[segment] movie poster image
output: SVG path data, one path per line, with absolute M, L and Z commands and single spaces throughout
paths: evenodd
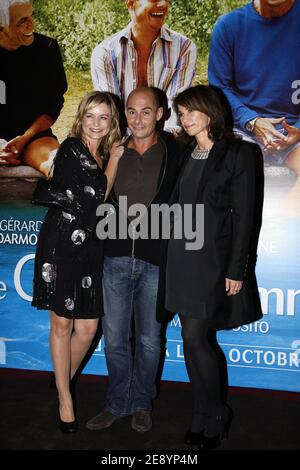
M 140 24 L 160 25 L 160 35 L 154 39 L 147 63 L 137 49 L 139 31 L 132 31 L 132 6 L 137 0 L 34 0 L 23 5 L 33 7 L 35 14 L 34 24 L 26 26 L 35 31 L 33 37 L 27 37 L 17 51 L 11 51 L 0 35 L 0 312 L 0 365 L 4 367 L 45 370 L 52 370 L 48 346 L 49 320 L 47 311 L 37 311 L 31 307 L 33 265 L 37 238 L 46 209 L 29 204 L 38 179 L 49 176 L 58 146 L 69 133 L 79 102 L 86 92 L 94 90 L 107 90 L 119 96 L 122 104 L 135 86 L 147 84 L 164 90 L 167 96 L 170 114 L 165 123 L 165 131 L 178 132 L 178 122 L 172 106 L 173 98 L 181 91 L 194 84 L 210 84 L 221 89 L 230 105 L 235 132 L 243 139 L 259 143 L 264 155 L 264 203 L 262 227 L 258 244 L 257 275 L 263 313 L 263 319 L 253 324 L 219 333 L 219 339 L 229 364 L 229 385 L 299 391 L 300 327 L 300 256 L 298 246 L 300 218 L 300 32 L 298 25 L 300 0 L 295 0 L 291 9 L 275 19 L 263 17 L 269 10 L 257 11 L 256 3 L 238 0 L 142 1 L 144 7 L 139 10 Z M 184 363 L 179 316 L 169 324 L 167 350 L 163 379 L 188 381 Z M 106 374 L 103 337 L 85 369 L 85 373 Z

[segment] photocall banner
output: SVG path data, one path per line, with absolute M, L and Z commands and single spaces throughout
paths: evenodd
M 259 245 L 257 273 L 264 317 L 258 322 L 232 330 L 219 332 L 218 337 L 228 362 L 230 385 L 236 386 L 296 391 L 300 391 L 299 360 L 300 356 L 299 313 L 299 270 L 300 256 L 298 245 L 299 221 L 265 217 Z M 52 370 L 48 344 L 49 330 L 48 312 L 37 310 L 31 307 L 33 264 L 38 233 L 45 211 L 22 202 L 1 204 L 0 234 L 1 256 L 0 299 L 1 312 L 0 363 L 2 367 L 41 370 Z M 167 333 L 168 342 L 165 364 L 162 378 L 166 380 L 188 381 L 184 361 L 179 317 L 176 316 L 169 326 Z M 85 369 L 85 373 L 100 374 L 107 374 L 104 353 L 104 342 L 103 337 Z
M 299 247 L 300 215 L 286 209 L 286 199 L 295 185 L 298 174 L 283 161 L 275 164 L 269 161 L 265 165 L 265 191 L 263 221 L 258 247 L 257 276 L 263 313 L 263 317 L 260 321 L 231 330 L 218 332 L 218 339 L 228 362 L 229 385 L 234 386 L 293 391 L 300 391 L 300 252 Z M 0 277 L 0 367 L 38 370 L 53 370 L 49 350 L 49 317 L 47 311 L 39 311 L 31 307 L 32 285 L 35 250 L 39 232 L 46 210 L 30 205 L 30 198 L 39 174 L 29 166 L 21 165 L 17 167 L 0 167 L 0 240 L 1 254 Z M 90 58 L 96 45 L 128 24 L 129 18 L 124 2 L 69 2 L 65 0 L 54 6 L 49 2 L 35 1 L 39 31 L 57 39 L 62 51 L 69 87 L 64 107 L 53 129 L 60 142 L 66 137 L 77 105 L 84 93 L 94 89 L 89 64 Z M 213 27 L 220 15 L 246 4 L 242 1 L 212 2 L 195 2 L 183 2 L 171 2 L 167 25 L 191 38 L 197 47 L 196 72 L 192 83 L 207 83 L 207 69 L 209 49 Z M 179 318 L 177 314 L 167 329 L 167 348 L 162 380 L 188 381 L 184 360 Z M 105 345 L 103 336 L 85 369 L 85 373 L 107 375 L 104 351 Z M 0 75 L 1 107 L 5 94 L 5 84 Z M 58 18 L 51 30 L 47 30 L 47 18 Z M 295 71 L 294 84 L 298 79 L 300 87 L 300 67 Z M 66 15 L 72 4 L 73 12 L 71 16 Z M 84 43 L 86 48 L 81 50 L 77 45 Z M 105 13 L 106 23 L 99 17 Z

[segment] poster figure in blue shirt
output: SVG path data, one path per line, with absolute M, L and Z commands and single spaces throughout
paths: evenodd
M 300 30 L 299 26 L 300 0 L 255 0 L 220 17 L 215 26 L 211 40 L 208 73 L 210 84 L 219 87 L 225 94 L 232 108 L 235 129 L 244 139 L 257 142 L 263 149 L 265 165 L 286 166 L 296 174 L 296 181 L 284 200 L 281 207 L 284 214 L 291 217 L 300 217 L 300 89 Z

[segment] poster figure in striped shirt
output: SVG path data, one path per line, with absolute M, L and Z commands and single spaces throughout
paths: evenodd
M 91 59 L 91 70 L 94 88 L 101 91 L 109 91 L 119 96 L 124 103 L 133 89 L 140 86 L 152 86 L 162 89 L 167 95 L 171 110 L 173 98 L 179 93 L 191 85 L 195 74 L 197 53 L 196 46 L 189 38 L 168 28 L 164 23 L 169 9 L 169 0 L 125 0 L 132 21 L 125 28 L 101 42 L 93 51 Z M 172 113 L 165 125 L 165 130 L 171 131 L 176 128 L 177 122 L 176 114 Z

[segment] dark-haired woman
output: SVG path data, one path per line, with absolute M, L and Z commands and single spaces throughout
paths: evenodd
M 221 386 L 219 354 L 209 339 L 216 330 L 231 328 L 257 320 L 262 316 L 254 272 L 250 274 L 253 256 L 253 249 L 259 233 L 261 213 L 261 188 L 263 169 L 261 152 L 258 146 L 236 139 L 227 125 L 224 103 L 216 89 L 209 86 L 199 85 L 190 88 L 178 95 L 174 104 L 182 129 L 182 135 L 187 144 L 186 150 L 189 154 L 173 193 L 170 204 L 178 203 L 182 210 L 187 203 L 192 209 L 193 217 L 190 232 L 203 230 L 204 240 L 202 248 L 192 246 L 190 237 L 176 238 L 175 232 L 182 221 L 178 215 L 174 219 L 171 239 L 165 242 L 165 261 L 161 270 L 158 304 L 158 319 L 163 320 L 169 319 L 172 312 L 178 312 L 181 321 L 185 360 L 193 394 L 193 414 L 189 430 L 185 433 L 185 444 L 197 445 L 200 450 L 219 447 L 224 436 L 228 433 L 231 411 L 224 401 Z M 204 224 L 197 228 L 196 207 L 199 203 L 204 205 Z M 183 233 L 187 233 L 185 224 Z

